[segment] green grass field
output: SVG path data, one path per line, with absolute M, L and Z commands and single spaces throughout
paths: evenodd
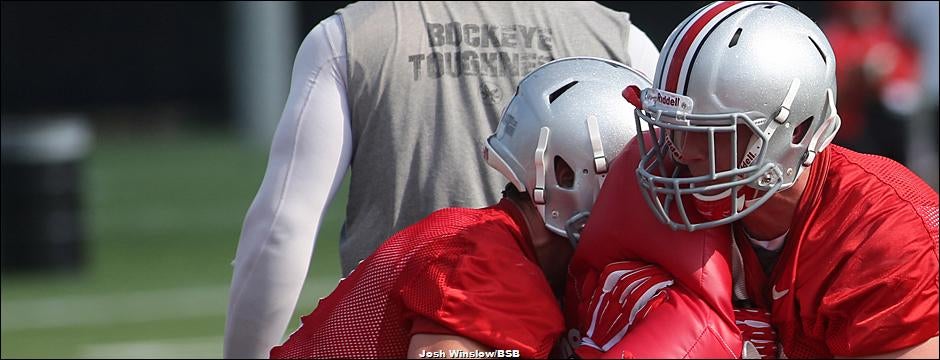
M 244 215 L 262 179 L 267 156 L 266 151 L 243 147 L 233 135 L 213 133 L 171 136 L 122 138 L 115 136 L 99 138 L 84 170 L 86 241 L 88 260 L 83 272 L 66 274 L 4 274 L 2 278 L 2 357 L 97 357 L 221 357 L 222 337 L 234 256 Z M 289 330 L 297 328 L 299 316 L 311 312 L 318 298 L 335 288 L 340 273 L 337 242 L 347 191 L 345 183 L 323 224 L 311 270 Z

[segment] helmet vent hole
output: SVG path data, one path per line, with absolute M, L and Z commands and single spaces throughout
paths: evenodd
M 566 161 L 559 156 L 554 156 L 554 168 L 555 180 L 559 187 L 566 189 L 573 189 L 574 185 L 575 175 L 574 171 L 569 165 Z
M 776 6 L 778 5 L 775 4 L 770 4 L 772 5 L 768 5 L 763 8 L 767 9 L 771 9 Z
M 578 83 L 578 81 L 573 81 L 552 92 L 549 96 L 549 103 L 553 103 L 556 99 L 572 87 Z
M 812 37 L 808 37 L 809 39 L 816 49 L 821 56 L 825 64 L 827 61 L 827 59 L 825 55 L 817 43 Z
M 812 124 L 814 117 L 812 116 L 800 123 L 794 130 L 792 138 L 792 144 L 801 144 L 806 135 L 811 124 Z
M 743 29 L 739 27 L 733 36 L 728 46 L 730 48 L 734 46 L 738 43 L 738 41 Z

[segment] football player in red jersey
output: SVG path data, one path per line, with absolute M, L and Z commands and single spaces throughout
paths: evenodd
M 489 164 L 511 180 L 500 203 L 481 209 L 450 208 L 439 210 L 388 239 L 375 253 L 363 261 L 330 295 L 320 301 L 316 309 L 302 319 L 302 325 L 287 341 L 270 352 L 273 358 L 369 358 L 442 357 L 460 355 L 449 350 L 484 351 L 475 357 L 516 356 L 541 359 L 549 354 L 564 326 L 558 298 L 564 284 L 567 264 L 582 227 L 603 182 L 609 164 L 636 133 L 631 115 L 634 108 L 619 95 L 625 83 L 646 87 L 651 83 L 642 74 L 616 62 L 583 57 L 560 59 L 541 66 L 521 80 L 514 97 L 504 112 L 495 134 L 488 139 L 483 154 Z
M 732 292 L 736 308 L 750 308 L 738 323 L 762 325 L 759 315 L 770 312 L 767 322 L 776 330 L 779 347 L 768 357 L 938 357 L 938 195 L 904 166 L 885 158 L 857 153 L 830 143 L 841 125 L 836 109 L 835 57 L 825 36 L 813 21 L 790 6 L 776 2 L 716 2 L 701 8 L 676 28 L 664 45 L 651 89 L 628 88 L 623 95 L 635 105 L 638 130 L 650 129 L 649 137 L 638 136 L 643 153 L 636 169 L 637 183 L 656 219 L 675 230 L 698 232 L 725 228 L 733 245 L 732 268 L 736 270 Z M 587 229 L 623 226 L 631 211 L 622 211 L 621 217 L 600 217 L 600 202 Z M 587 231 L 580 252 L 590 243 Z

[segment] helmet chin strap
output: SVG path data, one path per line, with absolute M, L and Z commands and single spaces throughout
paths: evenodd
M 713 195 L 708 195 L 697 193 L 692 193 L 693 196 L 699 200 L 709 202 L 718 201 L 730 196 L 732 192 L 732 188 L 729 188 L 724 191 L 720 193 Z M 743 194 L 738 196 L 739 198 L 743 197 Z
M 576 214 L 566 221 L 565 227 L 566 235 L 573 248 L 577 246 L 580 240 L 581 233 L 590 215 L 590 211 L 583 211 Z
M 743 211 L 746 201 L 745 194 L 739 192 L 735 199 L 731 199 L 733 191 L 730 187 L 724 191 L 718 194 L 712 195 L 708 195 L 696 193 L 691 193 L 694 198 L 693 203 L 697 211 L 711 221 L 717 220 L 731 215 L 731 207 L 734 206 L 737 212 Z

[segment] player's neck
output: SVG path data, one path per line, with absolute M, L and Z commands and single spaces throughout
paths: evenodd
M 548 230 L 540 214 L 531 202 L 514 199 L 510 199 L 519 209 L 526 223 L 519 225 L 527 227 L 528 240 L 532 244 L 537 262 L 556 295 L 563 294 L 568 264 L 573 253 L 573 249 L 567 239 Z
M 801 196 L 805 189 L 807 184 L 809 171 L 804 171 L 792 187 L 774 195 L 762 206 L 741 221 L 748 233 L 756 239 L 765 240 L 770 240 L 781 236 L 788 231 Z

